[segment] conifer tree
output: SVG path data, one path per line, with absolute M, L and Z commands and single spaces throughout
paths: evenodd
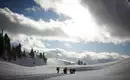
M 77 64 L 79 65 L 83 65 L 83 61 L 79 60 L 78 60 Z
M 2 32 L 0 34 L 0 57 L 2 57 L 4 52 L 4 44 L 3 33 L 3 29 L 1 30 Z
M 42 53 L 40 53 L 39 56 L 40 59 L 42 59 Z
M 43 61 L 44 59 L 45 64 L 47 64 L 47 59 L 44 52 L 43 51 L 43 56 L 42 54 L 43 57 Z
M 33 48 L 32 48 L 29 55 L 30 55 L 30 57 L 34 59 L 34 53 Z
M 16 49 L 17 57 L 20 58 L 22 57 L 21 44 L 19 43 L 16 47 Z
M 86 65 L 86 63 L 83 64 Z
M 0 32 L 0 56 L 1 58 L 4 52 L 3 47 L 4 49 L 4 44 L 2 43 L 4 43 L 2 34 Z
M 83 65 L 83 61 L 82 60 L 80 64 Z
M 81 61 L 79 59 L 77 63 L 79 65 L 81 65 Z
M 7 32 L 4 37 L 5 48 L 7 51 L 9 53 L 11 49 L 10 40 L 10 39 L 7 34 Z
M 26 53 L 24 49 L 23 53 L 23 57 L 26 57 Z
M 16 49 L 13 45 L 12 48 L 11 52 L 13 60 L 15 60 L 16 62 L 17 57 L 16 53 Z
M 7 34 L 7 32 L 4 36 L 4 53 L 6 50 L 6 54 L 4 55 L 6 55 L 8 60 L 10 61 L 11 59 L 11 48 L 10 39 Z

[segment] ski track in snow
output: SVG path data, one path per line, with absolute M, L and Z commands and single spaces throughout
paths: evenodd
M 0 61 L 0 80 L 46 80 L 44 79 L 49 80 L 130 80 L 129 73 L 130 75 L 130 59 L 128 58 L 129 59 L 120 60 L 122 61 L 117 61 L 109 63 L 96 65 L 81 66 L 75 65 L 71 65 L 67 66 L 63 65 L 59 66 L 62 68 L 67 67 L 72 67 L 76 68 L 77 71 L 76 74 L 66 74 L 66 75 L 62 73 L 58 74 L 57 74 L 55 69 L 56 65 L 50 66 L 43 66 L 29 67 L 25 67 L 21 66 L 6 62 Z

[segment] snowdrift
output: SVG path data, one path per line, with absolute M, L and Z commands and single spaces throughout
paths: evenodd
M 72 79 L 77 80 L 78 80 L 80 79 L 78 78 L 83 78 L 81 79 L 80 80 L 86 80 L 86 78 L 90 78 L 89 80 L 102 80 L 99 77 L 105 77 L 103 78 L 112 77 L 116 77 L 116 78 L 121 76 L 124 77 L 124 76 L 128 78 L 130 73 L 130 58 L 128 58 L 123 60 L 111 62 L 105 64 L 91 65 L 85 65 L 81 66 L 77 65 L 62 65 L 60 66 L 61 68 L 68 67 L 68 68 L 73 67 L 71 68 L 76 68 L 76 74 L 70 76 L 69 74 L 67 75 L 62 74 L 62 71 L 61 73 L 60 71 L 61 74 L 56 74 L 56 72 L 55 68 L 60 65 L 55 65 L 51 66 L 53 65 L 42 66 L 30 67 L 26 67 L 10 63 L 1 61 L 0 62 L 1 67 L 0 68 L 0 77 L 1 77 L 5 80 L 7 79 L 8 80 L 20 79 L 22 80 L 27 78 L 27 80 L 32 80 L 32 79 L 34 80 L 38 78 L 39 79 L 45 79 L 53 77 L 56 77 L 56 78 L 52 78 L 52 80 L 58 80 L 56 79 L 65 80 L 74 80 Z M 97 77 L 97 75 L 99 79 L 95 78 L 95 79 L 92 78 L 96 77 Z M 55 76 L 59 76 L 61 77 L 57 77 Z M 112 79 L 115 80 L 117 79 Z M 103 80 L 105 80 L 104 78 Z M 122 80 L 121 78 L 120 80 Z M 65 76 L 62 76 L 63 75 Z
M 12 63 L 23 66 L 29 67 L 40 66 L 45 65 L 45 62 L 43 61 L 44 60 L 37 57 L 33 59 L 29 57 L 24 57 L 26 58 L 17 59 L 15 62 L 14 60 L 10 61 Z M 76 63 L 71 61 L 60 59 L 52 58 L 48 58 L 47 65 L 72 65 Z
M 127 59 L 126 59 L 119 61 L 107 64 L 108 65 L 110 66 L 106 66 L 103 68 L 98 70 L 86 71 L 80 72 L 76 72 L 76 74 L 72 75 L 68 75 L 57 77 L 51 78 L 47 80 L 130 80 L 130 75 L 129 77 L 130 71 L 130 58 L 129 58 Z

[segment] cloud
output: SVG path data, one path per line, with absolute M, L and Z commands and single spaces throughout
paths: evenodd
M 37 37 L 31 36 L 21 35 L 23 34 L 19 35 L 15 37 L 14 36 L 11 42 L 13 44 L 21 43 L 22 45 L 22 50 L 25 50 L 30 51 L 32 47 L 34 50 L 41 51 L 43 51 L 45 47 L 44 39 Z
M 43 10 L 41 8 L 34 6 L 31 8 L 26 8 L 25 10 L 29 12 L 33 12 Z
M 75 14 L 72 14 L 72 9 L 73 11 L 73 12 L 77 12 L 77 10 L 75 10 L 78 6 L 79 6 L 80 0 L 34 0 L 36 3 L 46 10 L 51 9 L 52 9 L 56 12 L 60 14 L 61 13 L 66 15 L 70 17 L 72 17 L 74 15 L 75 17 Z M 74 9 L 74 8 L 75 8 L 75 9 Z
M 0 26 L 0 28 L 1 28 L 13 34 L 20 34 L 33 35 L 48 36 L 60 36 L 65 37 L 67 36 L 61 28 L 61 27 L 63 24 L 57 21 L 50 20 L 50 22 L 46 22 L 40 19 L 39 21 L 36 21 L 28 17 L 25 17 L 24 15 L 16 13 L 14 13 L 7 8 L 2 9 L 1 7 L 0 10 L 0 22 L 2 22 Z
M 47 57 L 50 58 L 55 58 L 68 60 L 76 62 L 80 59 L 88 63 L 89 64 L 99 63 L 112 61 L 121 59 L 126 58 L 130 57 L 129 56 L 114 52 L 109 53 L 107 52 L 103 52 L 99 53 L 87 51 L 81 53 L 73 52 L 68 52 L 62 49 L 57 48 L 55 49 L 46 49 L 45 52 Z
M 69 42 L 67 41 L 71 42 L 70 41 L 75 43 L 79 42 L 77 40 L 64 38 L 60 37 L 54 37 L 56 38 L 52 37 L 48 37 L 40 36 L 36 36 L 32 35 L 34 36 L 30 36 L 23 34 L 17 34 L 19 35 L 12 36 L 11 41 L 12 45 L 18 45 L 16 44 L 21 43 L 23 47 L 22 48 L 23 50 L 27 50 L 28 51 L 32 48 L 35 50 L 39 51 L 43 51 L 46 47 L 50 47 L 52 45 L 49 43 L 45 43 L 46 40 L 50 41 L 54 40 L 57 41 L 55 40 L 60 41 L 65 41 Z M 71 48 L 71 45 L 70 46 Z
M 2 28 L 6 31 L 14 35 L 15 36 L 20 34 L 24 34 L 30 36 L 39 36 L 47 40 L 56 40 L 63 41 L 80 42 L 94 42 L 111 43 L 120 43 L 125 42 L 130 40 L 130 38 L 125 38 L 113 36 L 111 34 L 108 30 L 109 29 L 105 26 L 99 27 L 101 26 L 96 25 L 95 21 L 94 23 L 90 16 L 83 17 L 83 16 L 78 17 L 78 18 L 71 19 L 63 21 L 58 21 L 50 20 L 50 22 L 45 22 L 44 20 L 40 19 L 37 21 L 25 16 L 21 14 L 15 13 L 11 11 L 7 8 L 2 9 L 1 7 L 0 9 L 0 21 L 2 22 L 0 26 L 0 28 Z M 85 9 L 80 6 L 83 11 Z M 85 12 L 85 14 L 88 13 L 89 16 L 89 14 L 88 12 Z M 81 19 L 82 17 L 83 19 L 83 20 Z M 77 20 L 76 22 L 74 21 Z M 87 21 L 89 22 L 84 22 Z M 77 19 L 79 18 L 79 20 Z M 84 19 L 85 18 L 87 19 Z M 88 19 L 89 18 L 91 19 Z
M 49 48 L 51 45 L 52 44 L 46 43 L 46 44 Z
M 97 0 L 99 1 L 93 0 L 46 0 L 35 0 L 35 2 L 43 8 L 46 9 L 53 9 L 55 12 L 64 14 L 72 18 L 74 25 L 70 25 L 73 26 L 75 26 L 75 28 L 72 35 L 72 32 L 68 32 L 70 37 L 76 36 L 73 34 L 79 35 L 75 37 L 81 40 L 81 41 L 85 41 L 87 42 L 92 41 L 105 42 L 109 42 L 118 43 L 123 42 L 130 41 L 130 36 L 129 32 L 130 28 L 129 29 L 130 24 L 129 23 L 130 19 L 128 18 L 130 15 L 129 16 L 130 10 L 130 4 L 126 1 L 128 0 Z M 76 30 L 76 26 L 81 26 L 77 28 L 77 31 L 75 31 Z
M 69 43 L 64 43 L 65 46 L 69 48 L 73 48 L 72 47 Z
M 129 33 L 130 27 L 129 28 L 130 24 L 130 17 L 129 19 L 130 15 L 129 16 L 130 12 L 130 5 L 127 0 L 97 0 L 99 1 L 95 0 L 82 0 L 82 5 L 87 8 L 88 8 L 91 13 L 96 21 L 99 25 L 105 25 L 107 29 L 111 35 L 117 37 L 121 39 L 121 38 L 128 39 L 130 38 L 130 31 Z
M 28 36 L 24 35 L 21 35 L 17 36 L 12 39 L 12 43 L 19 43 L 19 42 L 23 45 L 22 48 L 23 49 L 28 50 L 26 51 L 30 51 L 31 48 L 34 48 L 34 50 L 43 52 L 43 51 L 47 52 L 47 56 L 50 58 L 57 58 L 55 57 L 59 58 L 64 59 L 64 58 L 68 60 L 69 59 L 76 61 L 78 59 L 93 59 L 91 60 L 95 59 L 93 60 L 100 59 L 111 59 L 111 58 L 115 60 L 118 59 L 120 59 L 128 57 L 127 55 L 119 54 L 121 53 L 111 52 L 112 53 L 107 52 L 103 52 L 99 53 L 88 51 L 84 51 L 80 53 L 76 52 L 68 52 L 64 50 L 59 48 L 53 49 L 48 49 L 45 45 L 46 43 L 44 42 L 44 38 L 36 36 Z
M 31 47 L 32 48 L 37 51 L 41 52 L 45 52 L 47 57 L 50 58 L 56 58 L 61 59 L 68 60 L 76 62 L 80 59 L 88 63 L 89 64 L 99 63 L 103 62 L 107 62 L 116 60 L 125 58 L 129 57 L 129 56 L 121 54 L 122 53 L 110 52 L 102 52 L 98 53 L 90 51 L 85 51 L 85 50 L 82 52 L 70 52 L 63 50 L 65 49 L 55 48 L 53 49 L 47 48 L 46 44 L 44 40 L 46 40 L 42 37 L 38 36 L 27 36 L 22 34 L 20 35 L 19 35 L 15 37 L 14 36 L 11 43 L 14 44 L 16 44 L 20 42 L 22 45 L 22 50 L 25 50 L 30 52 Z M 66 45 L 68 46 L 68 42 Z
M 35 2 L 46 9 L 50 8 L 54 9 L 52 8 L 56 8 L 56 4 L 54 4 L 60 1 L 61 0 L 34 0 Z

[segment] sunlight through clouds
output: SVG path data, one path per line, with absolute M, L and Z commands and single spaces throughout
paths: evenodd
M 71 19 L 63 21 L 58 21 L 50 20 L 50 22 L 47 22 L 41 19 L 40 19 L 37 21 L 25 16 L 21 14 L 15 13 L 8 9 L 9 8 L 3 8 L 5 9 L 0 8 L 0 20 L 4 21 L 1 24 L 1 28 L 5 29 L 6 31 L 11 33 L 14 34 L 14 33 L 17 34 L 34 35 L 40 36 L 47 40 L 55 40 L 64 41 L 79 42 L 83 42 L 81 41 L 88 42 L 96 42 L 111 43 L 109 42 L 115 43 L 119 43 L 127 41 L 129 41 L 130 39 L 125 39 L 123 38 L 121 39 L 117 37 L 113 37 L 107 30 L 107 28 L 106 26 L 100 27 L 94 22 L 92 18 L 90 18 L 90 20 L 84 17 L 83 19 L 84 19 L 83 21 L 79 19 L 79 20 L 75 18 L 75 20 Z M 87 21 L 89 22 L 84 22 Z M 78 17 L 78 14 L 77 15 Z
M 80 4 L 80 0 L 49 0 L 44 2 L 48 3 L 53 4 L 54 5 L 49 6 L 49 4 L 48 5 L 48 7 L 43 7 L 45 6 L 43 2 L 45 1 L 43 0 L 35 0 L 37 4 L 39 4 L 42 8 L 49 9 L 51 8 L 55 11 L 60 14 L 61 13 L 62 13 L 72 18 L 72 19 L 64 21 L 62 26 L 60 26 L 62 29 L 69 37 L 83 41 L 87 41 L 85 42 L 92 41 L 97 41 L 98 39 L 99 43 L 101 40 L 102 42 L 106 40 L 104 39 L 108 39 L 109 40 L 108 42 L 112 40 L 111 36 L 107 30 L 102 27 L 98 25 L 97 25 L 92 16 L 88 10 L 88 9 L 84 7 Z
M 76 62 L 80 59 L 90 63 L 97 63 L 101 61 L 109 61 L 126 58 L 129 57 L 130 38 L 130 36 L 126 30 L 130 31 L 128 27 L 122 28 L 117 26 L 117 27 L 113 29 L 111 22 L 117 21 L 113 19 L 118 16 L 111 16 L 110 16 L 108 12 L 104 7 L 104 2 L 99 2 L 104 0 L 95 1 L 93 0 L 33 0 L 28 3 L 32 2 L 34 4 L 27 4 L 28 6 L 16 4 L 16 7 L 19 6 L 23 7 L 18 9 L 12 8 L 3 4 L 4 6 L 5 7 L 0 7 L 0 28 L 4 30 L 4 33 L 8 33 L 10 37 L 11 43 L 11 45 L 15 45 L 16 46 L 20 42 L 22 46 L 22 50 L 28 51 L 29 53 L 32 47 L 34 51 L 43 52 L 45 52 L 48 58 L 57 58 L 61 59 L 74 61 Z M 87 4 L 87 2 L 83 4 L 82 1 L 88 1 L 91 5 Z M 110 11 L 112 11 L 116 12 L 117 11 L 111 10 L 113 8 L 111 7 L 110 6 Z M 128 23 L 127 20 L 124 20 L 124 23 Z M 102 9 L 106 12 L 102 13 Z M 91 6 L 93 10 L 91 11 Z M 106 20 L 110 18 L 110 19 L 111 20 Z M 17 1 L 13 1 L 14 3 Z M 22 3 L 26 3 L 26 0 L 25 2 Z M 127 45 L 128 40 L 129 42 Z M 13 3 L 12 6 L 14 6 Z M 106 13 L 106 15 L 102 15 L 105 14 Z M 97 7 L 94 6 L 96 5 Z M 101 7 L 101 12 L 100 10 Z

